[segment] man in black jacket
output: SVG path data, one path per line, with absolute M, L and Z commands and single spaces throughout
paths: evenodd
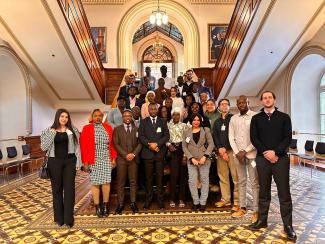
M 258 173 L 260 187 L 259 198 L 259 220 L 248 227 L 253 230 L 256 230 L 267 227 L 267 220 L 269 207 L 271 199 L 271 189 L 272 175 L 276 184 L 280 203 L 280 210 L 285 232 L 286 232 L 288 240 L 296 240 L 296 235 L 292 227 L 292 205 L 289 182 L 289 175 L 290 163 L 287 153 L 292 137 L 292 131 L 291 120 L 288 114 L 278 111 L 275 105 L 275 96 L 273 92 L 266 91 L 261 94 L 261 100 L 264 108 L 252 118 L 250 129 L 251 142 L 257 150 L 256 165 Z
M 155 103 L 151 103 L 148 108 L 150 116 L 141 121 L 139 129 L 139 139 L 142 145 L 142 149 L 141 156 L 144 160 L 145 164 L 146 182 L 146 200 L 143 208 L 148 209 L 151 205 L 153 194 L 153 186 L 152 182 L 154 169 L 155 169 L 155 174 L 157 190 L 157 196 L 158 204 L 160 209 L 164 209 L 163 196 L 163 160 L 167 149 L 166 144 L 169 140 L 169 131 L 166 122 L 157 116 L 158 112 L 158 105 Z

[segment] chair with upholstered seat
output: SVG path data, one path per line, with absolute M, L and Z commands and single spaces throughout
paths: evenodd
M 20 177 L 20 164 L 21 160 L 18 159 L 18 154 L 17 150 L 15 146 L 9 146 L 11 147 L 7 147 L 7 158 L 4 164 L 5 176 L 5 177 L 8 183 L 9 181 L 9 177 L 8 170 L 11 168 L 17 167 L 17 172 Z
M 22 156 L 20 164 L 20 173 L 22 177 L 23 175 L 23 166 L 26 164 L 30 164 L 32 161 L 30 157 L 30 155 L 31 149 L 29 144 L 24 144 L 26 145 L 22 145 Z

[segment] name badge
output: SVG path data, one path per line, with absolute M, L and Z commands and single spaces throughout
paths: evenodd
M 254 169 L 256 167 L 256 163 L 254 159 L 251 163 L 251 165 Z
M 183 92 L 183 96 L 186 96 L 186 92 Z
M 186 143 L 189 143 L 190 141 L 190 137 L 188 137 L 185 139 Z
M 158 133 L 162 132 L 161 131 L 161 127 L 158 127 L 156 131 Z
M 138 138 L 138 132 L 136 132 L 136 138 Z
M 226 130 L 226 126 L 223 124 L 221 127 L 221 131 L 225 131 Z
M 67 135 L 72 135 L 73 134 L 71 130 L 67 129 L 66 131 Z

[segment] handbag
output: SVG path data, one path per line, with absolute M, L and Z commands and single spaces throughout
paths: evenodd
M 40 179 L 50 179 L 50 175 L 47 167 L 49 156 L 50 155 L 47 155 L 44 160 L 44 162 L 40 169 L 39 170 L 39 175 Z M 47 152 L 47 154 L 49 154 L 51 150 L 53 143 Z
M 47 166 L 48 158 L 49 157 L 46 157 L 42 166 L 39 171 L 39 177 L 42 179 L 50 179 L 50 177 Z

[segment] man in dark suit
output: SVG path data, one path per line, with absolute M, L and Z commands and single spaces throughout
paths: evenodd
M 163 160 L 167 149 L 166 147 L 166 143 L 169 139 L 169 131 L 166 122 L 157 116 L 158 112 L 158 105 L 155 103 L 151 103 L 148 108 L 150 116 L 141 121 L 139 129 L 139 139 L 143 147 L 141 154 L 141 156 L 144 160 L 145 164 L 146 180 L 146 200 L 144 205 L 144 209 L 148 209 L 152 201 L 153 193 L 153 186 L 152 182 L 153 178 L 153 173 L 155 172 L 156 183 L 157 189 L 157 196 L 158 204 L 160 209 L 164 209 L 163 196 Z
M 120 88 L 119 92 L 119 96 L 127 98 L 129 96 L 128 91 L 128 89 L 132 86 L 134 86 L 134 75 L 132 74 L 125 76 L 125 85 L 121 87 Z
M 143 100 L 136 97 L 136 96 L 138 93 L 138 88 L 136 86 L 132 86 L 128 88 L 128 98 L 126 98 L 126 109 L 132 110 L 130 109 L 132 109 L 136 106 L 140 108 L 144 102 Z
M 123 120 L 123 124 L 115 128 L 113 134 L 113 140 L 115 148 L 118 154 L 117 159 L 117 193 L 118 205 L 116 209 L 116 214 L 121 214 L 124 208 L 124 188 L 126 180 L 126 177 L 128 177 L 130 185 L 130 198 L 131 202 L 130 206 L 133 212 L 133 213 L 138 212 L 138 208 L 136 204 L 137 173 L 137 159 L 138 155 L 141 150 L 141 145 L 139 142 L 137 132 L 138 128 L 132 124 L 132 111 L 128 110 L 124 110 L 122 116 Z
M 271 199 L 271 189 L 272 175 L 276 184 L 280 205 L 280 211 L 285 231 L 289 240 L 295 241 L 297 237 L 292 226 L 292 203 L 290 191 L 289 178 L 290 162 L 287 153 L 292 137 L 292 131 L 291 120 L 288 114 L 278 111 L 275 105 L 275 100 L 276 98 L 273 92 L 266 91 L 261 94 L 261 100 L 264 108 L 262 108 L 261 112 L 252 117 L 250 128 L 250 136 L 253 146 L 257 149 L 256 164 L 260 186 L 259 195 L 259 214 L 258 221 L 248 226 L 252 230 L 256 230 L 267 227 L 268 212 Z

